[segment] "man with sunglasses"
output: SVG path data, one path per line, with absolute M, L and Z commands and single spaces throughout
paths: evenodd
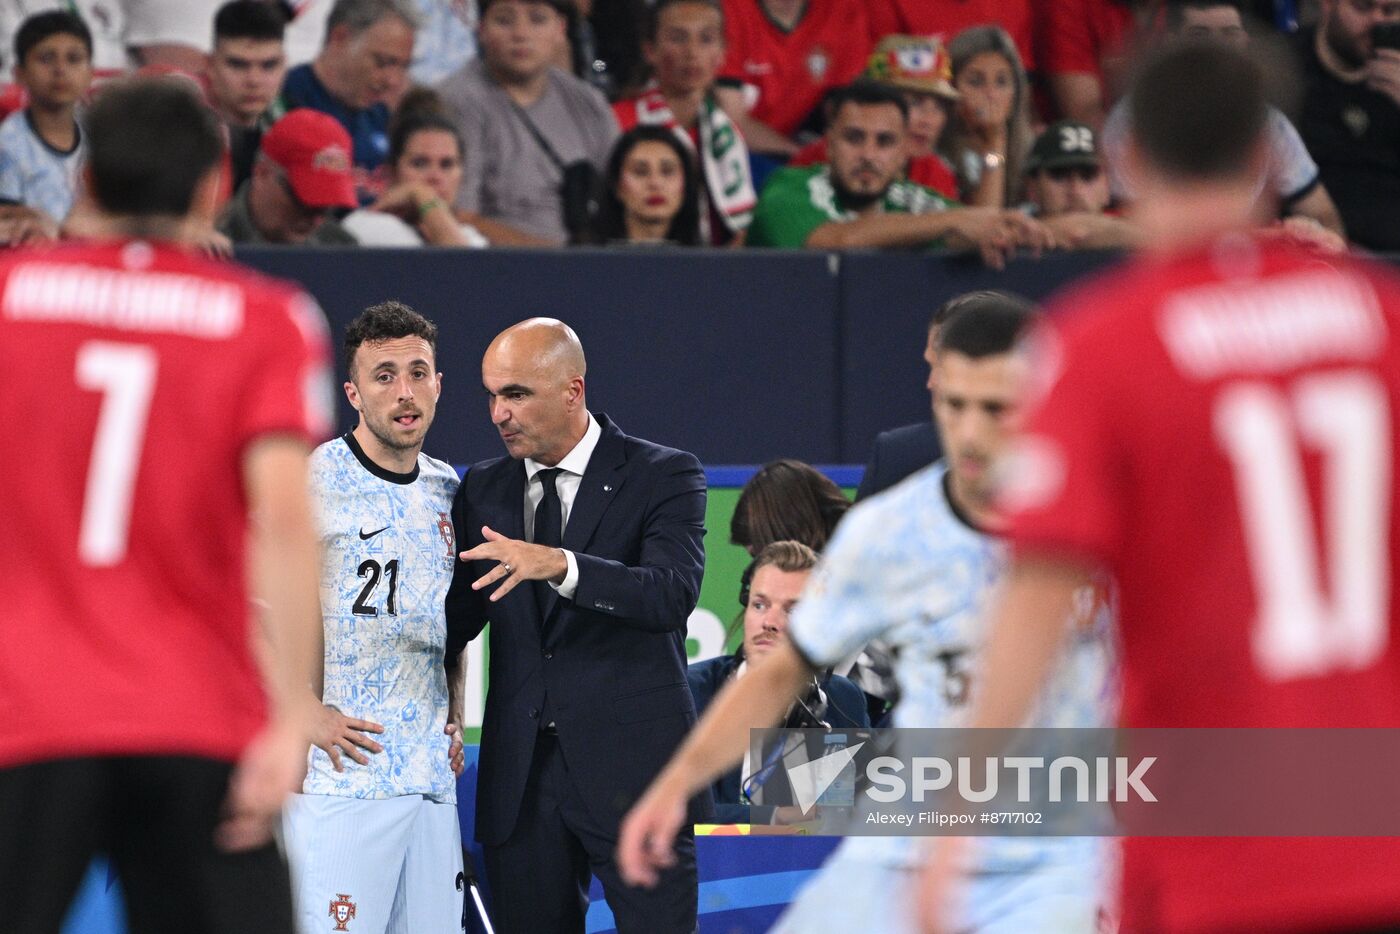
M 264 133 L 251 175 L 226 206 L 217 228 L 236 244 L 277 244 L 354 245 L 358 241 L 335 220 L 335 213 L 357 207 L 351 160 L 351 137 L 336 119 L 319 111 L 305 108 L 291 111 Z
M 1034 216 L 1051 229 L 1059 245 L 1071 248 L 1099 249 L 1126 248 L 1135 245 L 1136 233 L 1132 223 L 1108 213 L 1111 196 L 1098 145 L 1097 135 L 1088 124 L 1066 120 L 1051 125 L 1036 140 L 1027 159 L 1026 194 Z
M 1396 33 L 1400 31 L 1400 0 L 1322 0 L 1317 29 L 1301 36 L 1299 46 L 1304 92 L 1298 127 L 1321 172 L 1322 181 L 1332 191 L 1351 240 L 1371 250 L 1400 250 L 1400 229 L 1394 222 L 1400 206 L 1400 51 Z

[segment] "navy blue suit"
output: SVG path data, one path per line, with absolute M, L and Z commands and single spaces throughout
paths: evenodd
M 930 420 L 921 423 L 904 426 L 880 433 L 877 437 L 872 453 L 857 491 L 855 500 L 859 501 L 884 490 L 917 471 L 937 461 L 942 455 L 941 443 L 936 428 Z
M 869 728 L 870 724 L 865 695 L 855 684 L 845 677 L 832 674 L 820 685 L 827 696 L 827 708 L 822 718 L 835 729 Z M 711 788 L 715 804 L 715 820 L 720 823 L 771 823 L 773 807 L 742 804 L 740 767 L 719 776 Z M 742 660 L 738 654 L 729 654 L 690 664 L 687 674 L 690 689 L 700 715 L 737 669 Z
M 588 872 L 602 881 L 620 930 L 693 930 L 696 907 L 693 849 L 656 891 L 624 890 L 612 861 L 620 820 L 679 745 L 697 717 L 686 681 L 685 622 L 697 603 L 704 563 L 705 476 L 694 455 L 626 436 L 604 415 L 595 415 L 602 429 L 563 530 L 562 547 L 576 554 L 579 576 L 573 600 L 553 592 L 522 584 L 494 605 L 469 585 L 497 565 L 492 561 L 459 562 L 447 600 L 449 658 L 490 623 L 489 686 L 482 726 L 475 831 L 485 850 L 498 931 L 582 931 Z M 504 456 L 472 466 L 458 492 L 452 515 L 460 551 L 482 544 L 482 525 L 523 540 L 526 472 L 523 462 Z M 690 820 L 707 820 L 711 811 L 707 795 L 690 803 Z M 541 722 L 546 706 L 558 736 Z

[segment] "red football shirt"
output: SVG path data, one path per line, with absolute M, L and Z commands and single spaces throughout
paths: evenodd
M 1043 345 L 1043 398 L 1030 420 L 1010 501 L 1016 553 L 1085 556 L 1113 571 L 1120 588 L 1124 726 L 1136 727 L 1400 727 L 1400 611 L 1389 589 L 1400 573 L 1393 491 L 1400 375 L 1400 280 L 1388 269 L 1239 237 L 1187 255 L 1141 260 L 1056 300 Z M 1125 842 L 1123 888 L 1124 931 L 1290 930 L 1375 924 L 1400 917 L 1400 839 L 1133 839 Z
M 9 441 L 0 447 L 0 496 L 5 529 L 0 541 L 4 614 L 0 618 L 0 767 L 55 758 L 112 754 L 183 754 L 233 761 L 265 720 L 265 700 L 250 645 L 251 606 L 244 572 L 248 513 L 241 460 L 250 443 L 272 433 L 319 440 L 329 427 L 328 337 L 324 318 L 309 296 L 228 263 L 205 260 L 166 246 L 134 241 L 19 252 L 0 263 L 0 392 L 9 413 Z
M 1035 69 L 1031 0 L 870 0 L 871 34 L 878 37 L 894 34 L 941 36 L 945 45 L 962 30 L 975 25 L 994 24 L 1003 28 L 1013 38 L 1027 71 Z
M 1127 68 L 1129 48 L 1134 28 L 1134 14 L 1131 6 L 1122 0 L 1055 0 L 1040 4 L 1041 26 L 1038 33 L 1041 43 L 1038 54 L 1041 70 L 1049 74 L 1084 73 L 1098 77 L 1104 90 L 1106 107 L 1112 104 Z
M 753 116 L 783 134 L 791 135 L 820 103 L 828 90 L 847 84 L 863 71 L 873 46 L 864 0 L 809 0 L 801 19 L 791 31 L 785 31 L 768 17 L 758 0 L 724 0 L 727 52 L 720 74 L 721 79 L 742 84 Z

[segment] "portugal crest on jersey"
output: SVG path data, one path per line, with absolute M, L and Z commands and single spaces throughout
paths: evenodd
M 356 904 L 351 901 L 349 894 L 337 893 L 337 899 L 330 902 L 329 909 L 329 916 L 336 921 L 333 930 L 343 932 L 348 931 L 347 923 L 356 916 Z
M 447 513 L 438 511 L 439 520 L 437 528 L 446 545 L 446 557 L 450 568 L 456 557 L 455 552 L 455 542 L 453 526 Z

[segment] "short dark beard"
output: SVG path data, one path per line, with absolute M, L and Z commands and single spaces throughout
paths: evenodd
M 877 193 L 869 194 L 856 193 L 849 190 L 834 171 L 831 175 L 831 181 L 836 194 L 838 203 L 841 207 L 859 212 L 868 208 L 884 199 L 892 183 L 888 184 Z

